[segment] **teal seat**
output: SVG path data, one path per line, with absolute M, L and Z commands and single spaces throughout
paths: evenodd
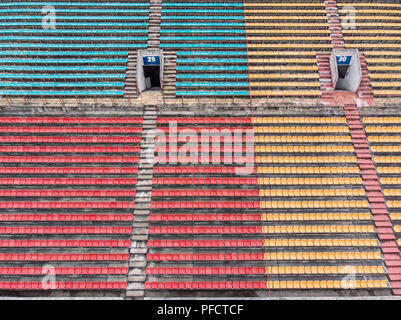
M 246 82 L 178 82 L 176 83 L 177 87 L 212 87 L 210 88 L 219 87 L 248 87 L 250 83 Z
M 244 51 L 178 51 L 177 54 L 179 56 L 226 56 L 241 55 L 246 56 L 248 52 Z
M 161 36 L 160 39 L 162 41 L 241 41 L 241 40 L 245 41 L 245 37 L 239 36 L 218 36 L 214 37 L 210 36 L 211 37 L 203 36 L 186 36 L 188 37 L 182 36 Z M 3 37 L 0 37 L 0 41 L 1 39 Z
M 0 29 L 0 34 L 11 33 L 15 33 L 19 34 L 24 33 L 41 33 L 50 34 L 55 33 L 55 34 L 59 33 L 78 34 L 123 34 L 130 33 L 134 34 L 141 33 L 147 33 L 147 29 L 121 29 L 117 30 L 109 29 L 86 29 L 88 30 L 80 29 L 54 29 L 56 30 L 50 29 L 45 30 L 43 29 Z
M 61 15 L 57 17 L 57 21 L 68 20 L 74 20 L 72 21 L 79 20 L 141 20 L 148 19 L 148 17 L 146 16 L 120 16 L 116 15 L 116 16 L 111 15 L 101 16 L 77 16 L 79 15 L 73 16 L 65 16 Z M 42 20 L 44 16 L 43 15 L 37 16 L 11 16 L 8 15 L 4 16 L 0 16 L 0 20 L 38 20 L 42 21 Z
M 179 79 L 247 79 L 248 75 L 244 73 L 235 73 L 233 74 L 177 74 L 176 78 Z
M 224 9 L 226 10 L 218 9 L 162 9 L 162 14 L 169 13 L 194 13 L 198 14 L 203 13 L 226 13 L 230 14 L 235 13 L 243 14 L 243 10 L 231 9 Z M 1 9 L 0 11 L 1 13 Z
M 184 71 L 242 71 L 240 70 L 246 71 L 248 70 L 247 66 L 177 66 L 177 70 Z
M 54 64 L 61 63 L 78 63 L 76 64 L 83 63 L 110 63 L 108 64 L 116 63 L 120 64 L 122 63 L 126 63 L 128 59 L 101 59 L 97 58 L 89 59 L 84 59 L 80 58 L 74 59 L 68 59 L 64 58 L 56 59 L 39 59 L 19 58 L 0 58 L 0 63 L 36 63 L 40 64 L 49 63 L 56 63 Z
M 148 27 L 148 22 L 121 23 L 111 22 L 63 22 L 57 21 L 57 25 L 58 27 L 65 26 L 82 26 L 87 27 L 85 26 L 103 27 L 101 26 L 110 27 Z M 0 22 L 0 26 L 8 26 L 6 27 L 15 26 L 36 26 L 40 28 L 39 30 L 43 30 L 42 27 L 42 23 L 41 21 L 35 22 L 17 21 L 13 21 L 15 22 Z
M 10 65 L 12 66 L 0 66 L 0 71 L 27 71 L 25 70 L 32 71 L 92 71 L 99 70 L 120 71 L 125 71 L 125 66 L 34 66 L 36 67 L 30 66 L 14 66 Z
M 165 7 L 243 7 L 243 3 L 242 2 L 234 3 L 227 2 L 217 3 L 190 3 L 180 2 L 178 3 L 163 3 L 162 6 Z
M 249 95 L 249 91 L 176 91 L 176 95 L 179 96 L 245 96 Z
M 189 27 L 244 27 L 245 25 L 244 23 L 236 22 L 237 23 L 229 22 L 223 22 L 225 23 L 219 22 L 200 22 L 202 23 L 194 22 L 161 22 L 161 27 L 178 27 L 182 26 Z
M 242 16 L 162 16 L 161 19 L 168 20 L 185 20 L 189 19 L 194 20 L 244 20 L 244 17 Z
M 117 2 L 119 3 L 111 2 L 7 2 L 5 3 L 0 3 L 0 7 L 5 6 L 25 6 L 28 4 L 32 6 L 42 6 L 42 7 L 47 5 L 56 6 L 80 6 L 84 7 L 89 6 L 100 6 L 104 7 L 109 6 L 116 6 L 121 7 L 128 6 L 126 7 L 133 6 L 150 6 L 149 2 L 135 3 L 123 3 Z
M 84 36 L 80 37 L 76 36 L 56 36 L 52 37 L 42 36 L 0 36 L 0 41 L 16 41 L 20 40 L 25 41 L 146 41 L 148 37 L 127 37 L 123 36 L 109 37 L 96 37 Z
M 73 13 L 111 13 L 109 14 L 118 13 L 148 13 L 150 9 L 89 9 L 85 8 L 77 9 L 67 9 L 57 8 L 56 11 L 58 13 L 66 13 L 64 12 Z M 40 14 L 42 11 L 42 7 L 38 8 L 16 8 L 0 9 L 0 13 L 25 13 L 29 12 L 36 13 Z
M 237 58 L 238 59 L 228 58 L 219 58 L 221 59 L 216 58 L 212 59 L 213 58 L 205 59 L 184 59 L 178 58 L 177 61 L 179 63 L 246 63 L 247 61 L 247 59 L 243 59 Z
M 230 30 L 226 29 L 163 29 L 162 28 L 161 33 L 219 33 L 228 34 L 245 33 L 245 30 L 237 29 Z
M 21 51 L 11 50 L 7 51 L 3 50 L 0 52 L 0 56 L 20 56 L 18 55 L 25 56 L 127 56 L 129 51 Z
M 102 82 L 97 82 L 43 82 L 0 82 L 0 86 L 8 88 L 17 87 L 124 87 L 124 82 Z
M 98 73 L 94 74 L 89 74 L 85 73 L 81 74 L 40 74 L 34 73 L 36 74 L 8 74 L 0 73 L 0 79 L 52 79 L 56 80 L 61 79 L 103 79 L 125 79 L 125 74 L 121 73 L 99 74 Z
M 101 96 L 122 96 L 124 91 L 118 90 L 64 90 L 60 91 L 56 90 L 0 90 L 0 95 L 29 96 L 90 96 L 94 95 Z
M 73 48 L 102 48 L 106 49 L 113 48 L 145 48 L 148 46 L 144 43 L 129 43 L 125 44 L 113 43 L 85 43 L 71 44 L 65 43 L 61 44 L 41 43 L 0 43 L 0 48 L 15 48 L 13 47 L 22 48 L 53 48 L 60 49 L 64 48 L 68 50 L 68 49 Z
M 217 43 L 219 44 L 213 43 L 203 43 L 201 44 L 197 43 L 193 44 L 189 43 L 184 43 L 180 44 L 174 43 L 162 43 L 161 42 L 160 47 L 165 48 L 246 48 L 246 44 L 244 43 L 229 43 L 225 44 Z

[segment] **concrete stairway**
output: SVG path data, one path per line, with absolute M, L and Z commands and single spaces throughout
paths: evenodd
M 124 97 L 136 99 L 138 96 L 138 91 L 136 75 L 137 70 L 137 52 L 135 51 L 131 51 L 133 52 L 129 52 L 127 62 L 126 73 L 125 82 L 124 93 Z
M 177 70 L 176 72 L 177 64 L 177 56 L 176 52 L 172 51 L 165 51 L 164 54 L 164 70 L 163 75 L 162 88 L 163 96 L 168 99 L 172 99 L 176 98 L 176 78 Z
M 147 243 L 148 237 L 150 207 L 153 172 L 153 167 L 154 139 L 156 132 L 156 106 L 144 106 L 144 117 L 138 175 L 138 187 L 135 200 L 135 208 L 133 216 L 133 230 L 131 239 L 131 243 L 129 267 L 128 279 L 126 295 L 127 298 L 142 299 L 144 295 L 144 286 L 146 274 L 145 270 L 146 266 Z
M 159 49 L 160 43 L 160 31 L 162 3 L 162 1 L 160 0 L 151 0 L 150 3 L 149 21 L 148 36 L 148 41 L 147 45 L 148 49 Z

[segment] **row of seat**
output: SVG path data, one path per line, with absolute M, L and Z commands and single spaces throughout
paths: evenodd
M 235 168 L 230 166 L 222 167 L 214 167 L 210 166 L 194 167 L 182 166 L 178 167 L 170 166 L 161 167 L 163 166 L 158 166 L 153 169 L 154 176 L 158 176 L 160 174 L 166 175 L 171 174 L 171 175 L 192 174 L 202 174 L 206 175 L 211 174 L 215 175 L 222 174 L 231 174 L 235 173 Z
M 113 275 L 114 274 L 126 274 L 128 271 L 126 267 L 120 268 L 122 267 L 87 267 L 83 268 L 79 267 L 59 267 L 54 269 L 55 273 L 60 275 L 64 275 L 69 274 L 67 275 L 80 274 L 103 274 L 101 275 L 109 274 Z M 0 269 L 0 274 L 7 275 L 42 275 L 43 273 L 42 268 L 34 267 L 4 267 Z
M 147 254 L 147 261 L 209 261 L 207 262 L 215 261 L 246 261 L 251 260 L 260 261 L 299 260 L 307 261 L 314 260 L 381 260 L 380 250 L 376 251 L 353 251 L 355 252 L 347 251 L 339 251 L 305 252 L 295 251 L 297 252 L 262 252 L 220 253 L 170 253 L 157 253 L 152 254 L 152 253 Z
M 378 126 L 369 125 L 366 129 L 366 132 L 369 133 L 396 133 L 400 132 L 400 127 L 396 125 L 394 126 L 389 125 L 385 126 L 380 125 Z
M 368 208 L 368 202 L 365 200 L 359 201 L 361 200 L 334 200 L 330 201 L 330 200 L 325 201 L 313 200 L 308 201 L 261 201 L 260 206 L 261 208 L 274 209 L 291 209 L 289 208 L 298 209 L 325 209 L 348 208 L 352 209 L 353 208 Z
M 137 179 L 135 178 L 0 178 L 0 185 L 136 185 Z
M 162 290 L 170 289 L 175 290 L 248 290 L 273 289 L 277 290 L 282 289 L 343 289 L 362 289 L 387 288 L 389 283 L 385 280 L 342 280 L 319 280 L 311 281 L 282 280 L 280 281 L 209 281 L 180 281 L 182 282 L 173 281 L 149 282 L 145 284 L 145 289 Z
M 34 124 L 47 124 L 45 125 L 54 124 L 111 124 L 139 124 L 143 123 L 143 118 L 139 117 L 75 117 L 68 116 L 58 117 L 46 117 L 48 116 L 40 117 L 5 117 L 0 118 L 1 123 L 11 124 Z
M 201 124 L 209 124 L 207 125 L 214 124 L 235 124 L 252 123 L 252 119 L 249 117 L 242 118 L 234 117 L 178 117 L 163 117 L 161 118 L 157 118 L 156 121 L 157 124 L 167 124 L 171 122 L 174 122 L 186 124 L 191 124 L 194 122 Z
M 138 173 L 138 168 L 134 167 L 71 167 L 31 167 L 0 167 L 0 174 L 56 174 L 60 175 L 75 174 L 103 174 L 107 175 L 116 174 L 134 174 Z
M 125 134 L 134 133 L 138 133 L 142 132 L 142 127 L 119 127 L 115 126 L 103 127 L 89 127 L 83 126 L 79 127 L 65 126 L 59 126 L 55 127 L 51 126 L 0 126 L 0 133 L 31 133 L 35 134 L 42 133 L 62 133 L 66 134 L 81 133 L 95 133 L 99 134 L 114 133 Z
M 3 202 L 0 204 L 0 208 L 5 209 L 127 209 L 134 208 L 134 205 L 132 201 L 84 201 L 72 201 L 70 202 L 64 201 L 9 201 L 7 202 Z
M 137 163 L 139 160 L 139 156 L 65 156 L 67 155 L 59 156 L 32 156 L 26 155 L 20 156 L 16 156 L 0 156 L 0 163 L 42 163 L 46 164 L 51 163 L 81 163 L 89 164 L 93 163 L 112 164 L 120 163 L 127 164 Z
M 24 234 L 30 235 L 31 234 L 52 234 L 56 236 L 59 234 L 123 234 L 130 234 L 132 229 L 129 227 L 122 227 L 100 226 L 95 227 L 77 226 L 38 226 L 10 226 L 8 227 L 0 227 L 1 234 L 13 235 Z
M 135 197 L 135 190 L 72 190 L 58 190 L 28 189 L 20 189 L 16 190 L 0 189 L 0 197 L 86 197 L 84 198 L 93 197 Z
M 55 248 L 68 248 L 101 247 L 130 247 L 130 240 L 117 239 L 111 240 L 93 239 L 89 240 L 84 239 L 78 240 L 64 239 L 50 240 L 42 239 L 8 240 L 4 240 L 0 240 L 0 247 L 4 248 L 9 247 L 17 248 L 20 247 L 31 247 L 44 248 L 48 247 Z M 121 269 L 126 269 L 125 267 Z M 99 267 L 95 267 L 96 269 Z
M 276 197 L 308 197 L 312 196 L 316 197 L 327 197 L 334 196 L 338 197 L 357 196 L 365 197 L 365 192 L 363 188 L 346 188 L 326 189 L 320 188 L 312 189 L 307 188 L 303 189 L 273 189 L 261 190 L 253 189 L 248 190 L 228 189 L 221 189 L 181 190 L 177 189 L 171 190 L 165 189 L 152 191 L 152 197 L 257 197 L 261 196 Z M 84 190 L 82 191 L 76 191 L 80 194 L 84 193 L 88 196 L 127 196 L 130 192 L 123 193 L 119 191 L 106 191 L 104 192 L 95 190 L 91 191 Z M 6 190 L 0 190 L 0 196 L 10 196 L 16 194 L 20 194 L 23 196 L 30 196 L 33 194 L 39 194 L 40 191 L 22 190 L 18 190 L 18 193 L 11 193 Z M 401 189 L 389 189 L 391 190 L 386 190 L 388 194 L 392 194 L 397 195 L 401 193 Z M 60 191 L 52 191 L 49 193 L 53 196 Z M 61 191 L 60 193 L 70 196 L 70 192 L 65 192 Z M 74 193 L 71 196 L 79 196 Z
M 110 137 L 100 136 L 82 137 L 76 136 L 65 137 L 55 136 L 43 136 L 39 137 L 23 136 L 0 136 L 0 142 L 3 143 L 58 143 L 56 144 L 63 143 L 111 143 L 115 144 L 124 143 L 140 143 L 142 137 L 134 137 L 114 136 Z M 116 147 L 109 147 L 105 150 L 112 150 Z M 47 145 L 46 148 L 50 148 Z M 100 150 L 95 152 L 101 152 Z M 105 148 L 104 146 L 100 148 Z
M 274 164 L 312 164 L 317 164 L 321 163 L 328 164 L 351 164 L 356 165 L 356 156 L 328 156 L 324 155 L 302 156 L 290 156 L 292 155 L 284 156 L 263 156 L 255 155 L 255 161 L 263 165 L 267 163 Z
M 321 221 L 344 220 L 344 221 L 351 220 L 371 220 L 371 215 L 367 212 L 342 212 L 320 213 L 310 212 L 306 213 L 300 212 L 294 213 L 269 213 L 265 214 L 255 213 L 178 213 L 151 213 L 148 220 L 155 221 L 179 221 L 183 222 L 188 221 L 197 221 L 201 222 L 208 221 L 237 221 L 241 222 L 246 221 Z
M 195 227 L 176 226 L 172 227 L 149 227 L 149 233 L 154 234 L 173 234 L 177 233 L 182 234 L 216 234 L 257 233 L 273 234 L 282 233 L 299 233 L 301 234 L 318 233 L 370 233 L 374 232 L 373 226 L 363 225 L 330 225 L 327 224 L 323 225 L 285 225 L 265 226 L 261 227 L 235 226 L 231 227 L 227 226 L 213 227 L 211 226 Z
M 295 174 L 299 175 L 308 174 L 313 174 L 317 175 L 322 174 L 329 174 L 333 175 L 346 174 L 359 174 L 359 168 L 356 166 L 339 167 L 333 166 L 316 167 L 308 166 L 297 167 L 279 166 L 268 166 L 264 167 L 258 165 L 257 172 L 261 174 L 268 174 L 273 175 L 280 174 Z M 257 142 L 257 139 L 254 140 Z
M 335 146 L 337 145 L 309 146 L 311 145 L 302 146 L 304 145 L 290 146 L 285 146 L 277 145 L 269 146 L 263 145 L 259 146 L 259 145 L 255 147 L 255 151 L 259 153 L 269 153 L 267 154 L 276 153 L 292 153 L 290 154 L 297 153 L 334 153 L 338 152 L 343 153 L 350 153 L 354 151 L 353 146 L 349 145 Z M 324 142 L 329 142 L 328 140 Z
M 193 133 L 202 133 L 205 135 L 209 134 L 213 136 L 214 135 L 221 135 L 227 132 L 235 132 L 239 130 L 239 132 L 246 132 L 246 130 L 251 130 L 249 126 L 247 126 L 249 122 L 245 122 L 243 126 L 212 126 L 208 125 L 200 127 L 182 126 L 178 129 L 177 129 L 175 125 L 175 121 L 171 121 L 173 122 L 167 126 L 162 126 L 157 128 L 157 134 L 164 133 L 175 133 L 179 130 L 183 130 L 186 134 Z M 216 128 L 221 130 L 216 133 Z
M 44 286 L 42 281 L 37 282 L 19 281 L 14 282 L 10 281 L 8 282 L 2 281 L 0 284 L 0 290 L 50 290 L 48 289 L 57 290 L 122 290 L 126 289 L 127 283 L 122 281 L 121 282 L 109 281 L 63 281 L 58 281 L 52 282 Z
M 141 147 L 137 146 L 51 146 L 43 145 L 41 146 L 0 146 L 0 152 L 3 153 L 60 153 L 138 153 Z
M 211 177 L 209 178 L 205 177 L 195 178 L 189 177 L 185 177 L 179 178 L 175 177 L 167 178 L 162 177 L 158 178 L 153 178 L 153 185 L 223 185 L 221 184 L 228 185 L 234 185 L 232 184 L 241 185 L 257 185 L 257 177 L 249 178 L 242 178 L 236 177 L 232 178 L 222 177 Z
M 32 214 L 26 213 L 22 213 L 18 214 L 14 213 L 4 213 L 0 215 L 0 221 L 58 221 L 116 221 L 132 221 L 132 215 L 128 214 L 113 214 L 87 213 L 42 213 L 44 214 L 36 213 Z
M 198 190 L 181 190 L 177 189 L 171 190 L 161 189 L 163 190 L 152 190 L 152 197 L 249 197 L 259 197 L 259 191 L 255 189 L 254 190 L 224 189 L 218 189 L 204 190 L 206 189 Z M 0 191 L 0 197 L 2 194 L 1 189 Z
M 159 240 L 149 240 L 149 245 L 153 247 L 192 247 L 196 248 L 211 247 L 226 247 L 224 248 L 233 247 L 239 248 L 246 247 L 289 247 L 287 246 L 296 247 L 311 247 L 315 246 L 322 247 L 330 247 L 334 246 L 339 247 L 356 247 L 360 246 L 373 247 L 377 247 L 377 240 L 373 239 L 355 238 L 342 238 L 338 239 L 326 238 L 324 239 L 320 238 L 284 239 L 233 239 L 229 239 L 211 240 L 208 239 L 204 240 L 201 239 L 197 240 L 181 240 L 177 239 L 167 240 L 163 239 Z M 306 268 L 310 268 L 307 265 Z
M 129 254 L 113 254 L 101 253 L 103 254 L 92 253 L 88 254 L 84 253 L 29 253 L 5 253 L 7 254 L 0 253 L 0 261 L 63 261 L 96 261 L 100 260 L 113 261 L 124 261 L 128 260 Z
M 150 267 L 146 269 L 149 274 L 176 275 L 221 275 L 233 275 L 231 274 L 239 275 L 264 274 L 267 272 L 271 274 L 279 274 L 283 275 L 290 274 L 342 274 L 348 274 L 349 269 L 342 266 L 294 266 L 278 267 L 272 266 L 270 267 L 199 267 L 187 268 L 183 267 L 179 268 L 169 267 L 157 268 L 159 267 L 152 268 Z M 375 266 L 360 266 L 355 268 L 356 273 L 360 274 L 383 273 L 383 268 Z
M 301 125 L 297 126 L 291 125 L 279 126 L 272 123 L 271 126 L 255 126 L 254 129 L 255 133 L 337 133 L 342 133 L 347 132 L 347 128 L 345 125 L 331 126 L 320 125 L 318 126 L 309 126 Z

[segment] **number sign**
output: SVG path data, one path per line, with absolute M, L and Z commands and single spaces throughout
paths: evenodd
M 346 65 L 350 64 L 351 58 L 351 56 L 336 56 L 338 66 L 339 65 Z
M 143 60 L 144 65 L 160 65 L 160 57 L 158 56 L 145 56 L 144 55 Z

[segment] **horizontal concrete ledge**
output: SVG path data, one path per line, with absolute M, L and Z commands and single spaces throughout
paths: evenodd
M 144 291 L 142 290 L 127 290 L 126 296 L 129 297 L 140 297 L 142 298 L 144 294 Z
M 126 300 L 122 297 L 0 297 L 0 300 Z
M 219 298 L 211 297 L 180 297 L 170 298 L 156 297 L 154 298 L 144 297 L 144 300 L 212 300 L 401 300 L 401 297 L 385 296 L 372 297 L 370 296 L 363 296 L 361 297 L 281 297 L 263 298 L 241 297 L 223 297 Z M 0 301 L 7 300 L 126 300 L 122 297 L 0 297 Z M 143 296 L 143 290 L 127 290 L 127 297 L 138 297 Z
M 239 297 L 217 297 L 219 298 L 211 297 L 182 297 L 168 298 L 158 297 L 152 298 L 148 297 L 144 297 L 144 300 L 401 300 L 401 297 L 385 296 L 372 297 L 370 296 L 362 296 L 360 297 L 283 297 L 261 298 Z M 126 300 L 122 297 L 0 297 L 0 301 L 5 300 Z M 127 297 L 136 297 L 144 295 L 142 290 L 127 290 Z
M 376 296 L 378 297 L 370 296 L 361 296 L 357 297 L 175 297 L 171 298 L 163 297 L 144 297 L 144 300 L 401 300 L 401 297 L 391 296 Z

